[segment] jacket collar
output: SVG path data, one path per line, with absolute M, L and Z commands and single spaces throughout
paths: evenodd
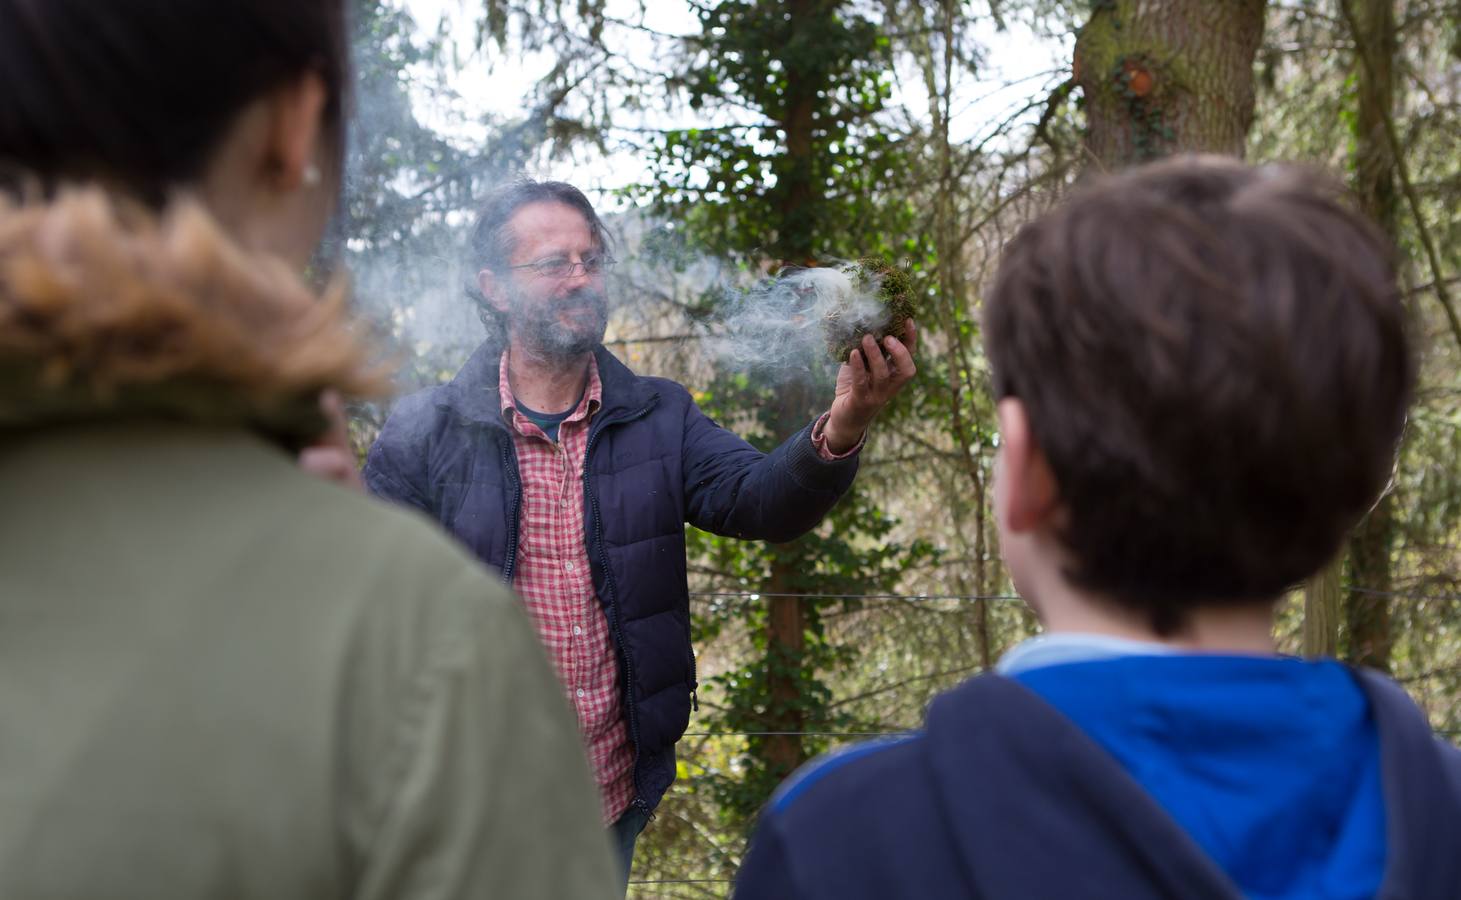
M 1229 900 L 1240 896 L 1236 886 L 1116 760 L 1040 696 L 1013 679 L 987 673 L 937 698 L 930 707 L 925 730 L 932 778 L 937 782 L 944 821 L 948 822 L 967 881 L 982 896 L 1057 896 L 1069 876 L 1059 868 L 1031 872 L 1027 862 L 1048 856 L 1052 847 L 1063 847 L 1072 868 L 1103 860 L 1140 861 L 1149 889 L 1129 892 L 1131 897 L 1186 897 L 1198 900 Z M 967 797 L 979 797 L 984 815 L 971 816 L 958 804 Z M 991 722 L 1018 723 L 1018 727 L 988 727 Z
M 385 373 L 369 364 L 370 351 L 348 318 L 343 290 L 319 299 L 284 262 L 247 251 L 232 240 L 200 205 L 182 198 L 159 214 L 94 187 L 70 187 L 47 199 L 0 200 L 0 428 L 32 429 L 62 424 L 144 419 L 251 429 L 291 444 L 309 441 L 325 428 L 319 396 L 331 387 L 348 398 L 384 392 Z
M 1368 695 L 1380 738 L 1381 765 L 1385 796 L 1387 841 L 1386 875 L 1377 896 L 1391 898 L 1454 895 L 1455 884 L 1461 883 L 1461 862 L 1454 851 L 1455 836 L 1461 829 L 1461 767 L 1453 749 L 1434 734 L 1429 722 L 1402 687 L 1376 671 L 1354 668 L 1355 676 Z
M 489 340 L 478 347 L 443 391 L 438 405 L 471 422 L 501 429 L 508 428 L 501 415 L 501 398 L 499 384 L 499 366 L 504 347 L 501 342 Z M 597 417 L 600 421 L 613 419 L 640 410 L 656 401 L 659 394 L 646 379 L 636 375 L 600 343 L 593 351 L 602 387 L 602 406 Z

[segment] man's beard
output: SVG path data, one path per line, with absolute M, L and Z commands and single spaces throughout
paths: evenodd
M 570 360 L 594 349 L 604 338 L 607 320 L 607 297 L 603 292 L 584 286 L 556 299 L 538 302 L 528 301 L 515 292 L 509 297 L 508 321 L 510 334 L 533 354 L 552 360 Z M 560 313 L 572 311 L 567 322 L 560 320 Z

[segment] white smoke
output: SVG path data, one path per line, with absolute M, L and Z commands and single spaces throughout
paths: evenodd
M 854 263 L 832 267 L 796 269 L 740 292 L 727 292 L 724 299 L 725 309 L 709 349 L 718 360 L 734 368 L 773 372 L 814 371 L 838 365 L 830 357 L 829 346 L 842 345 L 867 332 L 878 333 L 887 323 L 887 313 L 878 295 L 880 277 L 863 273 Z

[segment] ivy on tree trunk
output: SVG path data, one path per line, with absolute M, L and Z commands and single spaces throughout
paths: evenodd
M 1211 152 L 1241 157 L 1254 115 L 1255 93 L 1253 63 L 1263 34 L 1265 0 L 1093 0 L 1090 18 L 1078 34 L 1073 59 L 1073 80 L 1083 91 L 1087 125 L 1086 146 L 1092 164 L 1111 171 L 1176 152 Z

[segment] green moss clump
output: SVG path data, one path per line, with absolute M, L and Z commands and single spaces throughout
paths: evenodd
M 853 350 L 861 347 L 861 337 L 871 332 L 880 343 L 889 334 L 906 343 L 908 324 L 914 313 L 912 284 L 908 274 L 881 258 L 867 257 L 859 260 L 846 271 L 855 289 L 864 290 L 872 283 L 877 282 L 877 298 L 882 308 L 878 315 L 859 315 L 844 309 L 833 310 L 827 315 L 826 330 L 828 351 L 835 362 L 846 362 Z

